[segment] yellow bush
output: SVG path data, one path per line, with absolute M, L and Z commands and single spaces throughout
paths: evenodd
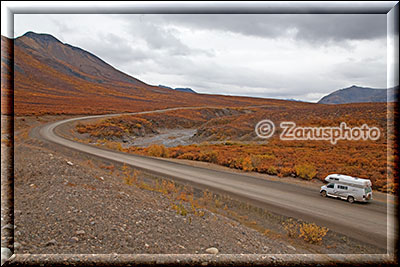
M 198 160 L 206 162 L 215 163 L 219 162 L 218 161 L 218 152 L 216 151 L 209 151 L 205 152 L 201 151 L 198 157 Z M 194 157 L 193 159 L 195 159 Z
M 269 166 L 266 172 L 268 173 L 266 174 L 275 175 L 278 173 L 275 167 L 274 166 L 270 166 L 270 168 Z
M 181 201 L 179 204 L 174 204 L 172 205 L 172 209 L 176 210 L 177 214 L 184 216 L 185 216 L 189 213 L 188 212 L 182 203 Z
M 328 228 L 322 227 L 317 226 L 315 223 L 302 223 L 300 226 L 300 233 L 299 237 L 303 237 L 304 240 L 310 243 L 317 243 L 321 242 L 323 237 L 326 235 L 329 230 Z
M 253 170 L 253 166 L 251 157 L 250 156 L 246 156 L 243 160 L 242 163 L 242 170 L 247 171 L 251 171 Z
M 124 171 L 124 183 L 128 185 L 131 185 L 138 184 L 138 176 L 139 172 L 135 170 L 134 171 L 133 175 L 132 175 L 128 172 L 125 170 Z M 124 170 L 124 167 L 123 168 Z
M 153 144 L 148 147 L 148 153 L 150 156 L 159 157 L 168 157 L 168 149 L 163 145 Z
M 300 165 L 296 165 L 295 167 L 296 175 L 304 179 L 306 179 L 310 180 L 316 176 L 317 172 L 313 166 L 309 164 L 302 164 Z
M 298 235 L 298 226 L 297 222 L 292 219 L 289 219 L 283 223 L 283 226 L 286 231 L 287 231 L 287 235 L 290 237 L 297 237 Z
M 281 177 L 286 177 L 290 176 L 293 172 L 293 169 L 288 167 L 284 167 L 280 169 L 278 173 L 278 176 Z

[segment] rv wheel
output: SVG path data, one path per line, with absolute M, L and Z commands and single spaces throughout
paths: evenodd
M 327 195 L 326 191 L 323 191 L 320 193 L 322 197 L 326 197 Z
M 354 201 L 354 197 L 350 196 L 349 196 L 347 200 L 348 200 L 349 203 L 353 203 Z

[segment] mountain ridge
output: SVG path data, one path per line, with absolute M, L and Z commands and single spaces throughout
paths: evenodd
M 396 101 L 398 93 L 398 86 L 392 88 L 386 89 L 371 88 L 367 87 L 362 87 L 354 85 L 346 88 L 339 89 L 321 98 L 317 103 L 322 104 L 344 104 L 357 103 L 380 102 L 392 102 Z
M 286 103 L 282 100 L 237 96 L 196 94 L 195 98 L 191 94 L 150 85 L 117 69 L 97 56 L 81 48 L 63 42 L 51 35 L 28 32 L 22 36 L 12 39 L 2 36 L 1 40 L 2 56 L 2 108 L 2 114 L 30 115 L 53 114 L 99 114 L 133 112 L 175 107 L 196 106 L 212 106 L 225 107 L 263 105 L 281 105 Z
M 167 86 L 159 84 L 158 87 L 163 88 L 165 88 L 178 91 L 183 92 L 196 93 L 196 94 L 198 93 L 194 90 L 190 88 L 174 88 Z

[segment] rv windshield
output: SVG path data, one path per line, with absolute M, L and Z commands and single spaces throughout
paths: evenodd
M 371 187 L 367 187 L 366 186 L 365 191 L 366 194 L 372 191 Z

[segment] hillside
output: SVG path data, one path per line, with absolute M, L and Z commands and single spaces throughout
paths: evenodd
M 10 79 L 14 70 L 14 111 L 16 115 L 51 114 L 99 114 L 140 111 L 182 106 L 234 106 L 261 105 L 277 103 L 281 103 L 285 101 L 267 99 L 216 95 L 208 95 L 196 94 L 195 99 L 188 94 L 175 90 L 149 85 L 116 69 L 96 56 L 80 48 L 63 43 L 51 35 L 28 32 L 22 36 L 12 40 L 2 36 L 2 96 L 2 106 L 11 103 L 12 95 L 11 86 L 4 82 Z M 11 54 L 13 42 L 14 44 L 14 69 Z M 3 109 L 2 113 L 12 113 Z
M 397 89 L 392 88 L 388 89 L 376 89 L 370 88 L 360 87 L 353 85 L 353 86 L 346 88 L 338 90 L 320 99 L 317 103 L 324 104 L 341 104 L 354 103 L 377 102 L 388 102 L 386 101 L 392 102 L 394 101 L 392 96 L 395 89 L 397 93 Z M 389 98 L 387 97 L 389 92 Z
M 193 89 L 189 88 L 175 88 L 176 91 L 187 92 L 192 93 L 196 93 Z
M 77 138 L 87 143 L 102 145 L 108 148 L 130 153 L 207 162 L 242 170 L 274 175 L 296 177 L 303 179 L 323 179 L 330 173 L 344 173 L 349 175 L 371 179 L 374 189 L 387 192 L 396 192 L 398 183 L 397 176 L 393 176 L 397 154 L 393 157 L 387 157 L 388 153 L 394 152 L 387 145 L 388 140 L 394 141 L 393 132 L 386 129 L 393 127 L 393 120 L 387 117 L 387 109 L 393 108 L 393 103 L 369 103 L 343 104 L 339 110 L 335 105 L 322 106 L 318 104 L 303 106 L 294 106 L 295 103 L 272 107 L 217 109 L 190 109 L 169 111 L 161 113 L 119 116 L 76 125 Z M 320 126 L 325 127 L 337 127 L 343 121 L 349 127 L 359 127 L 365 124 L 380 128 L 381 138 L 375 141 L 371 140 L 360 141 L 348 140 L 339 140 L 335 145 L 328 141 L 305 140 L 287 141 L 279 138 L 283 128 L 277 126 L 281 121 L 293 121 L 298 125 L 310 127 Z M 276 125 L 276 132 L 269 140 L 257 138 L 253 127 L 264 118 L 270 118 Z
M 197 93 L 197 92 L 190 88 L 172 88 L 167 86 L 161 85 L 158 86 L 161 88 L 165 88 L 178 91 L 185 92 L 193 93 Z

